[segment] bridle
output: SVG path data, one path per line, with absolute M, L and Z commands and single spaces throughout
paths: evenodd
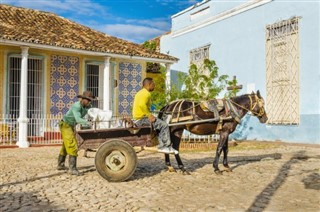
M 235 102 L 230 99 L 231 102 L 239 107 L 244 109 L 250 112 L 256 116 L 260 118 L 265 114 L 265 111 L 263 107 L 264 105 L 264 101 L 261 99 L 255 94 L 254 95 L 254 102 L 253 100 L 251 96 L 252 95 L 248 95 L 248 96 L 250 100 L 250 105 L 249 109 Z M 257 105 L 259 106 L 259 112 L 255 112 L 254 110 Z

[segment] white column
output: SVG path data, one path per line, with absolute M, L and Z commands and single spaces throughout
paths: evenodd
M 166 68 L 166 83 L 165 81 L 166 85 L 166 88 L 167 94 L 168 92 L 171 88 L 171 83 L 170 85 L 171 81 L 171 68 L 170 70 L 171 64 L 169 63 L 167 63 L 165 64 Z M 167 98 L 169 99 L 169 95 Z
M 27 82 L 28 76 L 28 51 L 29 47 L 21 47 L 22 51 L 21 70 L 20 93 L 20 101 L 19 116 L 18 121 L 19 125 L 18 140 L 17 145 L 21 148 L 25 148 L 29 147 L 29 143 L 27 140 L 28 119 L 27 114 L 27 86 L 28 80 Z
M 110 110 L 110 67 L 111 69 L 110 62 L 110 57 L 105 57 L 104 64 L 104 69 L 103 90 L 104 90 L 103 95 L 103 110 Z

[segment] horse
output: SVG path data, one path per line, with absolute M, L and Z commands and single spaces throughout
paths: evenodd
M 214 112 L 211 110 L 204 110 L 200 103 L 191 100 L 175 101 L 170 103 L 162 108 L 157 117 L 165 121 L 170 117 L 182 117 L 181 121 L 177 121 L 177 124 L 170 126 L 170 135 L 173 148 L 179 151 L 180 142 L 184 129 L 196 135 L 204 135 L 219 134 L 220 138 L 216 150 L 216 154 L 213 163 L 214 172 L 217 174 L 222 174 L 222 172 L 218 166 L 220 156 L 223 150 L 223 165 L 227 171 L 232 171 L 228 164 L 228 137 L 236 128 L 242 118 L 249 112 L 254 116 L 255 116 L 259 119 L 260 123 L 266 123 L 268 118 L 264 106 L 264 100 L 260 94 L 259 89 L 256 93 L 246 94 L 239 96 L 229 98 L 228 101 L 229 107 L 225 103 L 221 110 Z M 190 174 L 186 169 L 178 153 L 175 156 L 179 168 L 183 174 Z M 165 163 L 169 170 L 170 171 L 175 171 L 173 167 L 171 166 L 169 154 L 165 154 Z M 184 117 L 193 117 L 187 121 L 182 121 Z M 216 100 L 208 100 L 207 102 L 211 103 Z M 177 106 L 180 108 L 178 112 L 176 110 Z M 228 116 L 230 118 L 224 118 Z

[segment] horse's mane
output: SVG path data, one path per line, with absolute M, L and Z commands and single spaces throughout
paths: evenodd
M 230 99 L 235 101 L 240 100 L 248 96 L 249 95 L 251 94 L 243 94 L 243 95 L 232 97 Z

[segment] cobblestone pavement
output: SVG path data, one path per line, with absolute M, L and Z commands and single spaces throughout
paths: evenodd
M 319 145 L 291 145 L 279 143 L 243 142 L 232 148 L 229 153 L 230 165 L 234 172 L 224 172 L 221 176 L 214 174 L 212 166 L 214 151 L 181 151 L 181 158 L 192 175 L 184 175 L 178 172 L 174 173 L 166 171 L 164 164 L 164 156 L 151 149 L 143 151 L 138 154 L 138 166 L 134 174 L 128 181 L 119 183 L 111 183 L 103 179 L 96 171 L 94 165 L 94 153 L 89 153 L 89 158 L 79 157 L 78 162 L 79 169 L 84 175 L 79 177 L 69 175 L 65 172 L 55 170 L 59 147 L 36 147 L 25 149 L 0 149 L 0 211 L 320 211 L 320 150 Z M 282 156 L 278 159 L 274 159 L 273 155 Z M 176 165 L 175 159 L 171 156 L 174 165 Z

